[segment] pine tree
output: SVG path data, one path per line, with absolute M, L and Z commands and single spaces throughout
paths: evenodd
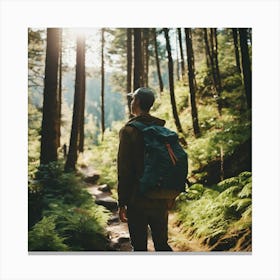
M 174 80 L 173 71 L 174 73 L 173 66 L 173 61 L 171 51 L 171 49 L 169 37 L 169 30 L 166 28 L 164 28 L 164 33 L 166 41 L 166 48 L 168 55 L 168 61 L 169 79 L 170 97 L 172 108 L 173 115 L 176 127 L 178 131 L 182 133 L 183 132 L 179 118 L 176 106 L 175 96 L 174 89 Z
M 50 162 L 57 160 L 57 147 L 58 139 L 57 141 L 58 133 L 57 129 L 58 115 L 58 108 L 57 104 L 58 94 L 57 90 L 58 76 L 59 45 L 59 28 L 47 28 L 47 46 L 46 53 L 45 72 L 44 89 L 43 112 L 42 122 L 41 139 L 41 145 L 40 164 L 47 164 Z
M 241 50 L 242 66 L 242 70 L 244 83 L 246 96 L 247 102 L 247 107 L 250 108 L 252 107 L 252 83 L 251 64 L 248 46 L 248 41 L 247 29 L 245 28 L 239 28 L 240 46 Z
M 188 70 L 189 86 L 190 92 L 191 108 L 192 118 L 194 133 L 196 137 L 200 136 L 200 131 L 199 127 L 197 110 L 196 103 L 196 86 L 195 77 L 194 58 L 192 42 L 192 33 L 190 28 L 185 28 L 186 44 L 187 54 Z
M 83 92 L 85 89 L 84 81 L 85 83 L 85 65 L 84 67 L 85 61 L 85 39 L 82 35 L 77 38 L 77 44 L 76 67 L 76 74 L 75 85 L 74 102 L 71 133 L 70 140 L 69 150 L 65 166 L 65 171 L 71 171 L 75 170 L 78 156 L 78 142 L 80 135 L 80 126 L 83 126 L 82 120 L 83 120 L 82 116 L 83 100 L 84 96 Z

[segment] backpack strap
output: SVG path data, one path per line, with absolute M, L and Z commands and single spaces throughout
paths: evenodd
M 138 121 L 133 121 L 131 122 L 130 122 L 126 125 L 134 127 L 141 131 L 141 132 L 148 126 L 143 123 Z

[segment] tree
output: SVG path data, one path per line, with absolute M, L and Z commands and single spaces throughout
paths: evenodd
M 177 28 L 179 43 L 180 50 L 181 60 L 182 77 L 183 78 L 185 74 L 185 68 L 184 57 L 183 53 L 182 40 L 181 28 Z
M 173 61 L 171 51 L 170 41 L 169 38 L 169 33 L 168 35 L 169 30 L 166 28 L 164 28 L 164 33 L 166 41 L 166 48 L 168 56 L 168 61 L 169 79 L 170 97 L 172 108 L 173 115 L 176 127 L 178 131 L 182 133 L 183 132 L 180 121 L 178 115 L 176 105 L 174 90 L 174 82 L 173 71 L 174 73 L 173 66 Z
M 85 40 L 84 36 L 78 36 L 77 39 L 76 72 L 74 102 L 72 122 L 70 141 L 69 150 L 65 166 L 65 171 L 71 171 L 75 170 L 75 168 L 78 156 L 78 150 L 77 152 L 78 144 L 78 140 L 80 136 L 80 126 L 84 126 L 81 120 L 83 120 L 82 116 L 84 112 L 82 112 L 84 94 L 82 93 L 85 89 L 85 65 L 84 67 L 85 61 Z
M 194 133 L 197 138 L 200 134 L 200 130 L 199 127 L 197 110 L 195 97 L 196 95 L 196 86 L 195 77 L 194 58 L 192 42 L 192 33 L 190 28 L 185 28 L 186 46 L 187 52 L 188 72 L 189 84 L 190 94 L 191 106 L 192 120 L 194 132 Z
M 130 93 L 132 90 L 131 83 L 132 85 L 132 30 L 131 28 L 127 28 L 127 93 Z M 129 96 L 127 96 L 127 103 L 128 107 L 129 117 L 130 119 L 132 117 L 130 105 L 131 103 L 131 97 Z
M 148 28 L 143 28 L 142 31 L 142 38 L 143 36 L 142 44 L 142 56 L 143 78 L 143 86 L 148 87 L 148 82 L 149 64 L 149 45 L 150 29 Z
M 211 35 L 211 43 L 212 53 L 214 58 L 215 64 L 215 72 L 216 76 L 217 84 L 218 97 L 220 98 L 220 96 L 222 89 L 220 73 L 219 69 L 218 56 L 218 49 L 217 32 L 217 28 L 212 28 L 210 29 Z
M 101 31 L 101 121 L 102 137 L 102 141 L 103 141 L 105 129 L 105 117 L 104 106 L 105 108 L 104 99 L 104 80 L 105 76 L 104 69 L 104 47 L 105 43 L 104 34 L 104 28 L 102 28 Z
M 159 84 L 160 92 L 163 92 L 163 88 L 164 88 L 161 74 L 159 58 L 158 51 L 157 41 L 156 28 L 154 28 L 153 31 L 153 35 L 154 47 L 155 55 L 157 70 Z
M 232 32 L 234 43 L 235 56 L 236 62 L 236 66 L 239 73 L 241 74 L 240 57 L 239 53 L 238 40 L 238 32 L 237 28 L 232 28 Z
M 135 90 L 140 87 L 143 86 L 143 78 L 142 67 L 143 69 L 142 62 L 142 35 L 141 28 L 134 28 L 134 70 L 133 89 Z
M 78 141 L 79 139 L 78 146 L 78 151 L 82 153 L 84 150 L 84 129 L 85 105 L 85 81 L 86 77 L 85 66 L 85 36 L 83 35 L 80 36 L 81 46 L 81 108 L 80 119 L 79 132 Z
M 222 108 L 220 94 L 221 89 L 219 86 L 219 84 L 217 76 L 217 70 L 216 68 L 217 64 L 215 63 L 215 59 L 214 46 L 213 29 L 210 33 L 210 37 L 211 49 L 210 47 L 208 37 L 208 33 L 207 28 L 204 28 L 204 38 L 206 49 L 207 55 L 209 59 L 211 70 L 211 74 L 215 91 L 215 95 L 214 96 L 216 100 L 219 114 L 220 116 Z
M 41 141 L 41 146 L 40 163 L 45 164 L 57 160 L 57 139 L 58 135 L 57 128 L 58 113 L 57 98 L 58 67 L 59 53 L 59 28 L 47 28 L 47 44 L 46 53 L 45 72 L 44 89 L 43 112 L 42 122 Z
M 245 89 L 247 103 L 247 107 L 250 108 L 252 107 L 252 83 L 251 64 L 248 47 L 248 42 L 247 29 L 245 28 L 239 28 L 240 48 L 241 48 L 242 68 L 243 77 Z
M 57 147 L 60 147 L 61 145 L 60 141 L 61 135 L 61 116 L 62 96 L 62 66 L 63 68 L 62 61 L 62 39 L 63 31 L 64 30 L 60 29 L 60 33 L 59 48 L 59 75 L 58 80 L 59 78 L 58 85 L 58 99 L 57 103 L 58 109 L 58 114 L 57 129 L 58 133 L 57 142 Z

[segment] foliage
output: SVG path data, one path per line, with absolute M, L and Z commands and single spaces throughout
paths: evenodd
M 251 201 L 248 184 L 250 184 L 251 176 L 251 172 L 242 172 L 239 176 L 227 179 L 219 183 L 218 185 L 211 188 L 206 188 L 199 184 L 194 185 L 189 189 L 187 194 L 181 194 L 177 200 L 178 221 L 180 221 L 184 230 L 193 236 L 206 240 L 211 243 L 210 245 L 222 236 L 235 229 L 241 230 L 242 229 L 251 228 Z M 199 195 L 195 196 L 192 195 L 195 189 Z M 246 198 L 244 195 L 246 192 Z
M 107 240 L 104 228 L 109 216 L 108 212 L 104 207 L 96 205 L 93 200 L 91 195 L 86 191 L 80 177 L 73 173 L 64 173 L 62 163 L 58 161 L 45 165 L 39 167 L 34 180 L 29 183 L 29 222 L 30 250 L 47 250 L 59 248 L 65 250 L 104 250 L 107 245 Z M 42 242 L 39 242 L 40 236 L 45 236 Z M 60 248 L 57 244 L 61 244 L 65 245 Z M 48 221 L 50 221 L 48 228 Z
M 43 219 L 35 225 L 31 231 L 29 231 L 28 240 L 28 245 L 29 251 L 64 251 L 68 250 L 68 246 L 67 245 L 62 242 L 64 242 L 64 238 L 60 237 L 56 231 L 55 230 L 55 218 L 51 216 L 47 217 L 43 217 Z

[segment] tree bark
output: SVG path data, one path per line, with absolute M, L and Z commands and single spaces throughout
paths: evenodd
M 186 42 L 187 55 L 188 69 L 189 86 L 190 92 L 191 110 L 192 116 L 192 120 L 195 137 L 199 137 L 200 135 L 200 131 L 199 127 L 197 110 L 196 103 L 196 87 L 194 67 L 194 59 L 192 43 L 192 36 L 191 29 L 189 28 L 185 28 Z
M 78 151 L 82 153 L 84 150 L 84 125 L 85 105 L 85 81 L 86 77 L 85 68 L 85 38 L 83 35 L 81 38 L 81 77 L 82 75 L 81 82 L 81 109 L 80 120 L 79 133 L 78 137 L 79 141 Z
M 241 51 L 242 65 L 242 70 L 244 83 L 246 96 L 247 102 L 247 107 L 250 108 L 252 107 L 252 83 L 251 64 L 248 47 L 247 29 L 245 28 L 239 28 L 240 44 Z
M 132 30 L 131 28 L 127 28 L 127 93 L 130 93 L 132 90 L 131 83 L 132 85 Z M 131 106 L 130 108 L 131 102 L 131 97 L 129 96 L 127 96 L 127 102 L 129 117 L 130 118 L 132 117 L 131 110 Z
M 180 67 L 179 58 L 178 43 L 178 34 L 175 35 L 176 45 L 176 67 L 177 81 L 180 81 Z
M 102 137 L 102 141 L 104 140 L 105 124 L 105 114 L 104 107 L 105 109 L 104 98 L 104 83 L 105 79 L 104 66 L 104 47 L 105 43 L 104 34 L 104 28 L 102 28 L 101 31 L 101 119 Z
M 158 54 L 158 50 L 156 34 L 156 30 L 154 27 L 153 32 L 154 46 L 156 62 L 158 78 L 160 91 L 161 93 L 163 92 L 163 88 L 164 88 L 161 74 L 160 65 Z
M 221 115 L 222 106 L 221 105 L 220 95 L 218 83 L 216 73 L 214 57 L 213 52 L 213 47 L 214 43 L 213 40 L 213 36 L 210 36 L 210 38 L 211 50 L 209 44 L 207 28 L 204 28 L 204 38 L 206 49 L 207 55 L 209 58 L 211 68 L 211 72 L 212 76 L 213 84 L 215 90 L 215 94 L 214 97 L 216 100 L 217 105 L 218 109 L 219 115 Z
M 133 89 L 135 90 L 142 86 L 142 62 L 142 43 L 141 28 L 134 28 L 134 70 Z
M 57 91 L 58 75 L 59 46 L 59 28 L 47 28 L 47 43 L 46 54 L 45 71 L 44 90 L 43 111 L 42 122 L 41 141 L 41 145 L 40 164 L 47 164 L 50 162 L 57 160 L 57 142 L 58 133 L 57 129 L 58 125 L 58 116 L 57 103 L 58 95 Z
M 173 65 L 173 61 L 171 52 L 171 48 L 169 38 L 168 29 L 166 28 L 164 28 L 164 33 L 166 41 L 166 47 L 168 55 L 168 61 L 169 79 L 170 97 L 172 108 L 173 115 L 176 127 L 178 131 L 182 133 L 183 132 L 180 121 L 179 119 L 177 110 L 176 105 L 174 89 L 174 81 L 173 70 L 174 72 Z
M 181 61 L 182 77 L 183 78 L 185 74 L 185 68 L 184 57 L 183 53 L 182 40 L 181 28 L 177 28 L 177 30 L 179 38 L 179 43 L 180 49 Z
M 217 83 L 219 96 L 219 98 L 222 90 L 222 89 L 220 73 L 218 59 L 218 49 L 217 32 L 217 28 L 212 28 L 212 34 L 214 43 L 213 46 L 213 52 L 215 63 L 216 74 L 217 78 Z
M 57 103 L 58 109 L 58 116 L 57 129 L 58 133 L 57 142 L 57 147 L 60 147 L 61 145 L 60 141 L 61 135 L 61 115 L 62 97 L 62 66 L 63 68 L 62 61 L 62 36 L 63 30 L 61 27 L 60 31 L 59 50 L 59 74 L 58 93 L 58 99 Z
M 143 33 L 143 55 L 142 59 L 143 67 L 143 85 L 144 87 L 148 87 L 148 81 L 149 63 L 149 54 L 148 50 L 149 44 L 149 28 L 144 28 L 142 29 Z
M 238 40 L 238 32 L 237 28 L 232 28 L 232 32 L 233 36 L 234 44 L 235 53 L 236 65 L 238 71 L 241 75 L 240 57 L 239 53 Z
M 85 88 L 83 84 L 85 80 L 83 76 L 84 76 L 84 50 L 85 46 L 84 42 L 84 38 L 79 37 L 77 40 L 77 44 L 76 67 L 76 76 L 75 85 L 74 102 L 73 113 L 71 133 L 70 140 L 69 150 L 65 166 L 65 171 L 74 171 L 76 168 L 76 164 L 78 156 L 78 152 L 77 150 L 78 146 L 79 130 L 80 126 L 84 124 L 81 123 L 82 107 L 82 103 L 83 93 L 82 93 Z

